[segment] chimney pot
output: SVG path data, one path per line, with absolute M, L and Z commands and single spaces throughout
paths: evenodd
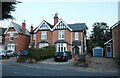
M 55 13 L 54 20 L 54 27 L 58 22 L 59 17 L 58 19 L 58 13 Z
M 25 34 L 26 32 L 26 24 L 24 19 L 24 22 L 22 24 L 22 33 Z

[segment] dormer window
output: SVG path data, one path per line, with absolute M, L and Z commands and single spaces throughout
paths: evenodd
M 9 41 L 13 41 L 14 37 L 14 33 L 12 32 L 10 32 L 10 36 Z

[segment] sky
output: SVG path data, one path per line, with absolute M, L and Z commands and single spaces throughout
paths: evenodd
M 62 1 L 58 0 L 59 1 L 51 0 L 52 1 L 48 0 L 18 0 L 23 2 L 17 5 L 16 6 L 16 11 L 11 13 L 14 17 L 15 19 L 17 19 L 12 21 L 21 25 L 24 19 L 26 22 L 26 27 L 29 31 L 30 29 L 31 24 L 33 24 L 34 28 L 38 26 L 42 21 L 43 20 L 45 20 L 51 24 L 55 24 L 52 22 L 54 21 L 53 18 L 55 13 L 58 13 L 59 18 L 62 18 L 67 24 L 80 23 L 86 23 L 89 29 L 88 30 L 89 33 L 92 29 L 92 24 L 96 22 L 106 22 L 109 27 L 110 27 L 115 24 L 118 20 L 118 0 L 92 0 L 90 1 L 86 0 L 82 1 L 74 0 L 65 0 L 67 1 L 61 0 Z M 8 27 L 11 21 L 12 20 L 2 20 L 4 21 L 0 21 L 0 27 Z

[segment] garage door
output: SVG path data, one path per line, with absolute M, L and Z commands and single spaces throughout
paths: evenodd
M 102 55 L 102 49 L 94 49 L 94 53 L 93 51 L 94 54 L 93 55 L 97 57 L 101 57 Z

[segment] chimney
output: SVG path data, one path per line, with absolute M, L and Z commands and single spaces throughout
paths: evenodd
M 31 34 L 31 40 L 30 38 L 31 42 L 35 41 L 33 39 L 34 34 L 33 31 L 33 24 L 31 24 L 30 32 Z
M 24 22 L 22 24 L 22 33 L 25 34 L 26 32 L 26 28 L 25 19 Z
M 54 27 L 58 22 L 58 13 L 55 13 L 54 20 Z
M 30 32 L 33 32 L 33 24 L 31 24 Z

